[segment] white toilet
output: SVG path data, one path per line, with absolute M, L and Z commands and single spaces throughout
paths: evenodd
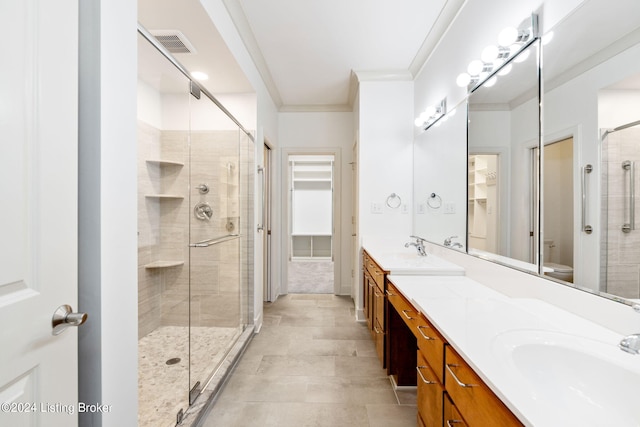
M 573 268 L 569 266 L 548 261 L 551 256 L 551 251 L 555 246 L 553 240 L 545 240 L 544 242 L 546 249 L 544 252 L 544 264 L 545 270 L 550 269 L 553 271 L 545 271 L 544 274 L 550 277 L 567 282 L 573 282 Z

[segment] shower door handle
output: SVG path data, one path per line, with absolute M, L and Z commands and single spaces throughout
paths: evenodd
M 629 233 L 633 230 L 635 230 L 635 162 L 627 160 L 622 163 L 622 167 L 624 170 L 629 172 L 629 223 L 624 223 L 621 230 L 625 233 Z
M 262 181 L 261 184 L 261 204 L 260 202 L 261 210 L 261 222 L 257 226 L 257 231 L 260 232 L 264 231 L 265 219 L 265 188 L 266 184 L 265 175 L 265 171 L 263 166 L 257 166 L 257 171 L 261 176 Z
M 593 227 L 587 224 L 587 204 L 588 200 L 587 197 L 588 193 L 588 189 L 587 174 L 589 174 L 593 171 L 593 167 L 591 164 L 587 164 L 586 166 L 582 168 L 581 185 L 581 192 L 582 214 L 582 230 L 587 234 L 591 234 L 593 231 Z

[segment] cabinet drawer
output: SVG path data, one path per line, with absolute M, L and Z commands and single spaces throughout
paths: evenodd
M 457 409 L 455 405 L 450 400 L 449 396 L 445 395 L 444 398 L 444 424 L 437 424 L 439 425 L 443 425 L 447 427 L 465 427 L 468 425 L 464 420 Z
M 443 420 L 443 408 L 444 390 L 436 375 L 427 362 L 421 351 L 417 351 L 417 407 L 419 416 L 426 426 L 442 426 Z
M 414 321 L 418 314 L 411 304 L 407 302 L 405 298 L 400 293 L 391 282 L 388 282 L 387 287 L 387 299 L 393 306 L 414 335 L 417 334 Z
M 469 426 L 522 426 L 519 421 L 501 401 L 466 363 L 450 346 L 446 346 L 445 353 L 445 389 L 466 421 Z
M 445 340 L 424 316 L 420 313 L 414 320 L 414 334 L 416 335 L 418 346 L 424 355 L 426 360 L 437 376 L 440 383 L 444 383 L 444 354 Z
M 363 254 L 363 267 L 369 274 L 374 281 L 383 292 L 384 290 L 384 286 L 385 272 L 365 251 Z

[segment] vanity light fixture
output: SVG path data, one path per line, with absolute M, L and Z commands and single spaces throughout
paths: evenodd
M 414 123 L 418 127 L 420 127 L 424 130 L 426 130 L 435 124 L 446 115 L 446 98 L 443 98 L 438 105 L 434 106 L 430 106 L 416 118 Z
M 519 28 L 509 27 L 502 30 L 498 36 L 498 45 L 490 45 L 484 48 L 479 58 L 470 62 L 466 71 L 457 76 L 456 82 L 459 87 L 467 87 L 469 93 L 478 86 L 486 81 L 488 87 L 495 85 L 497 79 L 496 75 L 502 76 L 508 74 L 512 67 L 511 60 L 527 47 L 533 41 L 538 38 L 538 20 L 536 14 L 532 14 L 531 18 L 524 21 Z M 513 62 L 521 62 L 527 59 L 528 55 L 528 50 L 523 55 L 519 55 Z

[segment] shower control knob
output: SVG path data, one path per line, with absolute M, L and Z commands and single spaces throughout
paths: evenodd
M 206 184 L 201 184 L 195 187 L 195 188 L 199 190 L 200 194 L 207 194 L 210 190 L 208 185 Z
M 79 326 L 85 323 L 88 317 L 87 313 L 74 313 L 71 306 L 66 304 L 58 307 L 55 311 L 52 318 L 52 335 L 57 335 L 63 332 L 68 326 Z

